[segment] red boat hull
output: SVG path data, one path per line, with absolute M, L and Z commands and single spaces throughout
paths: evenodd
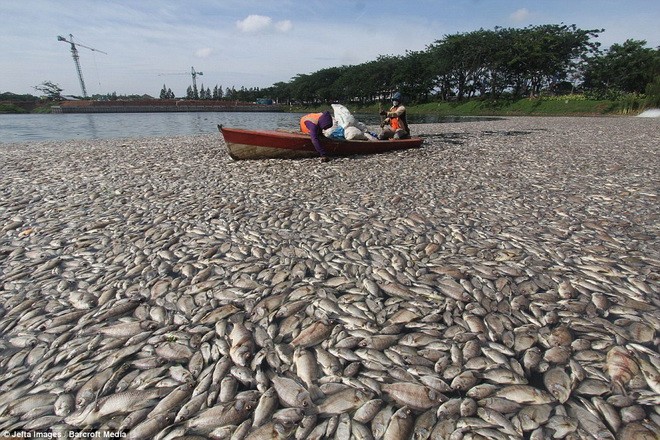
M 230 157 L 236 160 L 251 159 L 286 158 L 300 158 L 317 157 L 318 154 L 314 147 L 308 134 L 280 131 L 235 129 L 218 126 L 221 133 L 224 138 Z M 340 156 L 370 154 L 420 147 L 422 142 L 422 138 L 416 138 L 397 140 L 375 141 L 353 140 L 336 140 L 322 137 L 321 141 L 328 154 L 334 156 Z

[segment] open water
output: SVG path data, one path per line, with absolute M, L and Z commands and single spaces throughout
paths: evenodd
M 230 127 L 252 129 L 297 129 L 302 113 L 292 113 L 274 112 L 270 113 L 244 112 L 183 112 L 179 113 L 106 113 L 84 114 L 28 114 L 22 115 L 6 114 L 0 115 L 0 143 L 94 139 L 130 138 L 161 136 L 180 136 L 215 133 L 219 124 Z M 420 115 L 409 115 L 409 123 L 457 122 L 457 118 L 442 118 Z M 356 118 L 368 125 L 378 126 L 378 115 L 367 115 L 355 114 Z M 461 118 L 458 120 L 473 120 L 476 118 Z

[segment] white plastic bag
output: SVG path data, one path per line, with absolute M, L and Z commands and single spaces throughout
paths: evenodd
M 340 104 L 331 104 L 334 114 L 334 118 L 339 126 L 345 129 L 346 128 L 351 126 L 355 126 L 356 122 L 357 122 L 355 118 L 346 107 Z
M 345 139 L 350 140 L 366 140 L 368 139 L 364 132 L 357 127 L 353 126 L 349 126 L 344 129 L 344 135 Z

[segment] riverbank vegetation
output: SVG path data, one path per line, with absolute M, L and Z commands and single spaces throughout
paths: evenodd
M 387 101 L 394 91 L 401 91 L 411 112 L 426 112 L 442 115 L 561 114 L 633 114 L 648 108 L 660 107 L 660 48 L 648 48 L 643 40 L 627 40 L 603 50 L 595 40 L 604 29 L 585 30 L 562 24 L 529 26 L 525 28 L 500 28 L 448 35 L 432 43 L 424 51 L 410 51 L 403 55 L 384 55 L 375 60 L 356 65 L 326 68 L 309 74 L 299 74 L 288 82 L 279 82 L 268 88 L 223 87 L 216 84 L 212 91 L 202 84 L 200 90 L 188 87 L 185 98 L 254 102 L 271 100 L 290 109 L 305 109 L 325 106 L 333 102 L 340 102 L 352 108 L 365 109 Z M 34 88 L 41 91 L 48 84 L 48 91 L 62 91 L 54 84 L 48 81 Z M 2 110 L 9 111 L 26 106 L 17 104 L 15 96 Z M 113 93 L 91 98 L 103 100 L 123 99 Z M 161 99 L 173 97 L 172 91 L 163 85 Z M 45 98 L 53 100 L 58 98 L 50 92 Z
M 403 56 L 383 56 L 374 61 L 355 66 L 344 66 L 325 69 L 306 75 L 299 75 L 288 83 L 277 83 L 272 91 L 277 100 L 312 105 L 324 103 L 334 99 L 361 107 L 387 98 L 395 89 L 404 94 L 412 111 L 459 115 L 528 114 L 629 114 L 660 105 L 660 48 L 647 48 L 645 41 L 628 40 L 604 50 L 594 40 L 602 30 L 583 30 L 571 25 L 542 25 L 520 29 L 500 28 L 450 35 L 433 43 L 424 51 L 410 52 Z

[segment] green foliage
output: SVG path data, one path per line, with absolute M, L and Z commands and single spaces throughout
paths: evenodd
M 530 99 L 526 98 L 514 100 L 491 100 L 473 99 L 460 102 L 439 102 L 423 104 L 408 108 L 410 114 L 435 114 L 439 116 L 507 116 L 538 115 L 542 116 L 561 115 L 581 115 L 588 114 L 597 115 L 613 113 L 617 113 L 617 107 L 615 103 L 610 101 L 599 101 L 584 99 L 557 99 Z
M 28 112 L 24 109 L 14 104 L 10 104 L 0 103 L 0 114 L 4 113 L 13 114 L 26 113 Z
M 619 93 L 623 99 L 627 93 L 644 93 L 647 86 L 653 82 L 655 77 L 660 74 L 660 49 L 645 48 L 646 41 L 628 39 L 622 45 L 614 44 L 604 54 L 600 54 L 591 60 L 585 73 L 585 87 L 604 96 Z
M 20 95 L 9 92 L 0 93 L 0 101 L 4 101 L 25 102 L 33 102 L 38 100 L 39 98 L 29 94 Z
M 660 73 L 654 77 L 653 81 L 649 83 L 646 87 L 646 93 L 647 98 L 646 102 L 646 106 L 650 108 L 660 108 Z
M 543 100 L 548 101 L 561 101 L 565 102 L 572 101 L 584 101 L 588 99 L 585 94 L 568 94 L 566 95 L 544 96 L 542 98 Z
M 40 85 L 32 87 L 36 90 L 41 92 L 49 99 L 54 100 L 58 100 L 62 99 L 61 92 L 64 90 L 56 84 L 50 81 L 43 81 Z
M 645 95 L 636 93 L 626 93 L 619 98 L 616 103 L 616 107 L 619 114 L 634 114 L 638 113 L 645 108 L 646 104 L 646 99 Z
M 395 89 L 402 92 L 408 103 L 421 103 L 433 100 L 461 100 L 475 97 L 499 99 L 508 94 L 516 98 L 563 90 L 573 91 L 576 79 L 584 68 L 587 59 L 598 51 L 598 44 L 590 41 L 603 30 L 585 30 L 563 24 L 553 25 L 531 26 L 523 29 L 499 28 L 449 35 L 433 43 L 423 51 L 410 51 L 404 56 L 381 56 L 376 60 L 358 65 L 328 68 L 312 73 L 298 75 L 288 83 L 278 83 L 265 91 L 276 99 L 284 98 L 311 105 L 335 101 L 364 103 L 387 99 Z
M 164 83 L 162 90 L 161 88 L 160 97 L 160 99 L 173 99 L 176 97 L 175 96 L 171 89 L 168 89 Z

